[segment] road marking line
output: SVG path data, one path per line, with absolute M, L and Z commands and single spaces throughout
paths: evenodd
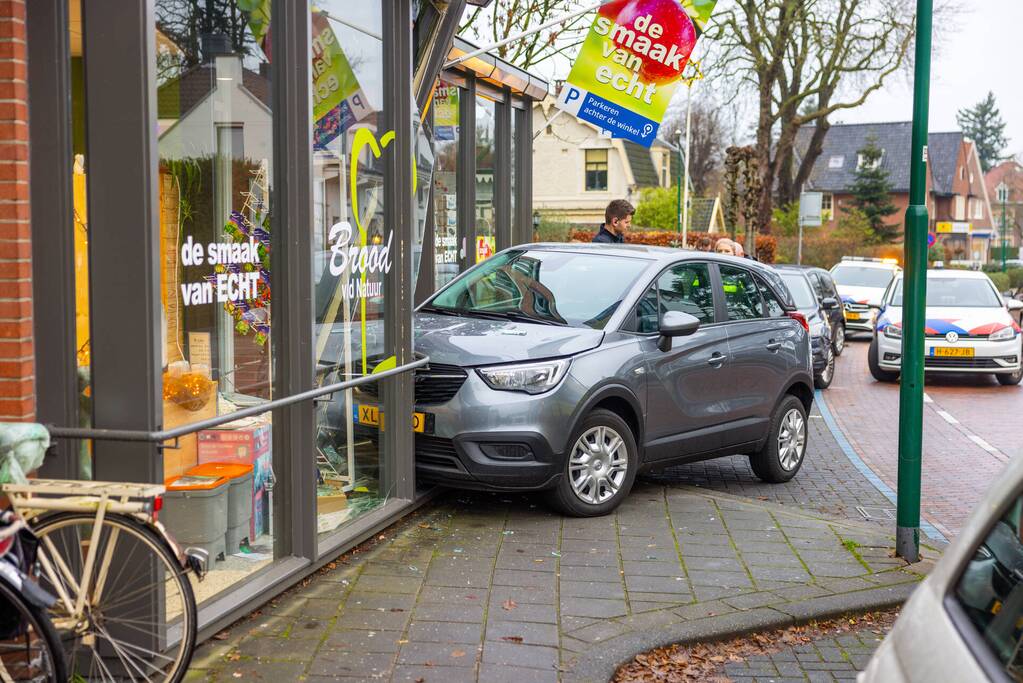
M 924 403 L 933 403 L 933 399 L 926 393 L 924 393 L 923 396 Z
M 983 449 L 991 453 L 1000 453 L 1000 451 L 980 437 L 971 433 L 966 433 L 967 437 L 973 442 Z
M 954 425 L 958 425 L 960 422 L 949 413 L 945 411 L 940 409 L 936 409 L 937 414 L 943 418 L 947 423 Z

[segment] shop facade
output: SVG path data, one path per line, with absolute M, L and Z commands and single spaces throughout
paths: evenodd
M 444 381 L 414 350 L 413 305 L 463 269 L 531 236 L 531 104 L 547 93 L 547 83 L 485 54 L 446 69 L 445 65 L 473 48 L 453 37 L 465 3 L 400 0 L 260 0 L 214 3 L 150 0 L 135 3 L 56 0 L 27 4 L 32 244 L 37 420 L 57 427 L 59 455 L 45 465 L 48 477 L 167 483 L 162 520 L 181 542 L 210 552 L 210 573 L 198 589 L 200 626 L 207 635 L 415 508 L 427 492 L 415 483 L 415 435 L 430 428 L 413 410 L 415 390 Z M 244 505 L 227 505 L 229 493 L 244 492 Z

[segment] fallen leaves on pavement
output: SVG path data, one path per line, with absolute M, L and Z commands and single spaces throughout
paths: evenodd
M 890 629 L 897 615 L 897 609 L 829 620 L 749 635 L 720 642 L 685 644 L 679 644 L 658 648 L 638 655 L 615 673 L 611 683 L 704 683 L 722 683 L 731 680 L 724 672 L 726 663 L 744 661 L 754 656 L 778 652 L 788 648 L 806 644 L 822 638 L 831 637 L 854 631 L 872 631 L 883 637 Z

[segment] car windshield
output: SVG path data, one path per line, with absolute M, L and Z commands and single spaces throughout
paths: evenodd
M 1003 307 L 1003 303 L 992 287 L 989 280 L 977 278 L 943 278 L 927 278 L 927 285 L 926 305 L 930 307 Z M 892 300 L 892 306 L 902 307 L 903 293 L 903 281 L 901 277 L 895 284 L 895 289 Z
M 844 264 L 840 264 L 831 271 L 836 283 L 841 286 L 884 288 L 888 286 L 894 276 L 893 269 Z
M 817 303 L 808 283 L 803 275 L 799 273 L 792 273 L 784 272 L 780 275 L 793 297 L 796 307 L 802 309 L 815 307 Z
M 649 264 L 648 260 L 599 254 L 540 250 L 514 250 L 492 257 L 435 297 L 423 310 L 486 317 L 517 319 L 533 322 L 602 329 L 620 304 L 634 282 Z

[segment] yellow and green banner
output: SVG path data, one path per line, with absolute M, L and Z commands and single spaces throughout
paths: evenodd
M 651 146 L 698 39 L 710 18 L 717 0 L 618 0 L 604 5 L 599 9 L 558 100 L 558 106 L 569 113 L 610 133 L 612 137 L 624 138 L 646 146 Z

